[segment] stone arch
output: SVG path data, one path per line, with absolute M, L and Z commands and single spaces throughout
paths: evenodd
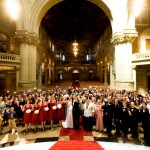
M 55 5 L 63 1 L 64 0 L 39 0 L 35 1 L 31 10 L 31 14 L 32 14 L 30 21 L 30 29 L 33 33 L 34 32 L 38 34 L 40 24 L 43 17 L 47 11 Z M 109 19 L 111 24 L 112 24 L 113 17 L 112 16 L 111 10 L 107 1 L 101 0 L 86 0 L 88 1 L 92 3 L 93 3 L 99 7 L 105 12 Z

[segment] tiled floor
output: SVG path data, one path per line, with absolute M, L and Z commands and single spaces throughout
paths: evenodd
M 4 134 L 2 135 L 0 135 L 0 148 L 4 149 L 5 150 L 17 150 L 21 149 L 21 150 L 25 149 L 27 150 L 27 148 L 32 150 L 36 148 L 36 150 L 41 150 L 40 148 L 42 147 L 42 150 L 48 150 L 56 141 L 60 140 L 62 141 L 71 139 L 68 137 L 70 136 L 59 136 L 61 128 L 59 127 L 55 127 L 54 130 L 47 129 L 46 131 L 40 131 L 36 132 L 36 133 L 32 131 L 26 134 L 23 133 L 24 129 L 24 127 L 19 126 L 18 129 L 18 133 L 13 132 L 11 133 L 7 133 L 8 129 L 8 127 L 5 127 L 4 130 Z M 126 143 L 124 143 L 122 137 L 118 137 L 112 136 L 111 138 L 107 138 L 107 137 L 106 133 L 96 132 L 94 128 L 93 129 L 93 136 L 84 136 L 83 140 L 89 140 L 91 141 L 95 140 L 107 150 L 112 150 L 112 148 L 113 146 L 115 150 L 123 150 L 129 148 L 127 149 L 134 150 L 150 150 L 150 147 L 148 147 L 142 146 L 141 142 L 139 140 L 139 143 L 135 143 L 135 141 L 129 138 L 131 140 Z M 143 133 L 142 133 L 138 135 L 143 137 Z M 111 132 L 114 133 L 114 131 Z M 130 133 L 129 136 L 130 138 Z
M 13 145 L 27 144 L 32 143 L 45 142 L 63 140 L 70 140 L 70 137 L 68 136 L 59 136 L 60 134 L 61 127 L 59 127 L 55 126 L 54 130 L 50 130 L 49 127 L 49 125 L 47 125 L 47 129 L 45 131 L 41 131 L 41 126 L 39 126 L 39 131 L 35 132 L 34 131 L 30 131 L 29 133 L 24 134 L 25 127 L 19 126 L 18 128 L 18 132 L 16 133 L 13 131 L 12 133 L 8 133 L 8 127 L 4 127 L 3 133 L 5 134 L 1 135 L 0 136 L 0 147 L 5 147 Z M 118 137 L 117 138 L 114 134 L 115 131 L 113 129 L 112 134 L 114 135 L 110 138 L 108 138 L 106 133 L 104 132 L 96 132 L 95 129 L 95 125 L 93 128 L 93 136 L 84 136 L 83 138 L 84 140 L 97 141 L 110 142 L 125 143 L 123 140 L 122 136 Z M 131 144 L 142 145 L 141 141 L 136 141 L 130 138 L 131 135 L 130 134 L 128 135 L 129 139 L 127 143 Z M 143 133 L 139 133 L 139 137 L 143 137 Z M 78 134 L 78 131 L 77 132 Z

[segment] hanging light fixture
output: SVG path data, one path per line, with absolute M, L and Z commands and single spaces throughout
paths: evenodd
M 77 56 L 78 52 L 78 47 L 77 49 L 78 44 L 75 39 L 75 42 L 73 44 L 73 49 L 75 57 Z

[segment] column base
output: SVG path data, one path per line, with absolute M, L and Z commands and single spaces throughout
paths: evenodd
M 117 90 L 124 90 L 122 89 L 129 90 L 134 90 L 134 81 L 132 80 L 115 80 L 115 84 L 114 88 Z
M 107 86 L 108 84 L 108 82 L 104 82 L 104 85 Z
M 18 91 L 22 91 L 26 90 L 33 89 L 36 87 L 37 87 L 37 81 L 19 81 L 18 84 Z

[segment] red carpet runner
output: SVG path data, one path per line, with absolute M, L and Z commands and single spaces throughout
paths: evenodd
M 54 144 L 49 150 L 104 150 L 104 148 L 103 148 L 95 141 L 83 141 L 77 140 L 74 140 L 70 141 L 59 141 Z
M 60 136 L 69 136 L 70 138 L 70 140 L 83 140 L 83 136 L 93 136 L 92 132 L 90 131 L 86 131 L 83 129 L 83 125 L 82 127 L 81 125 L 79 130 L 71 129 L 62 128 L 60 134 Z
M 77 88 L 81 88 L 80 83 L 79 81 L 74 81 L 72 84 L 72 86 L 74 89 Z

